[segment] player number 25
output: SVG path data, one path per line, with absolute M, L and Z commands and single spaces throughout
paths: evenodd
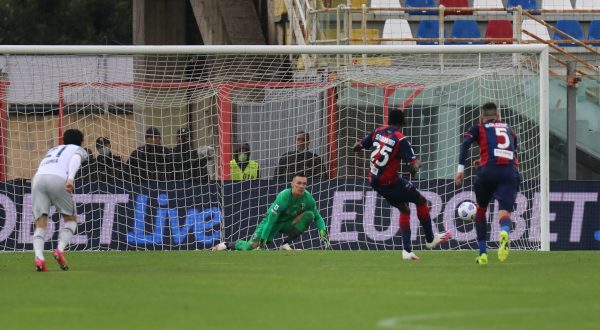
M 389 161 L 389 157 L 390 153 L 392 150 L 392 148 L 386 145 L 381 146 L 379 142 L 374 142 L 373 145 L 375 146 L 375 150 L 371 153 L 371 161 L 375 163 L 376 165 L 381 166 L 385 165 Z M 379 153 L 383 156 L 383 160 L 379 160 Z
M 497 127 L 495 130 L 497 138 L 498 137 L 502 137 L 504 142 L 503 143 L 499 143 L 497 144 L 497 148 L 503 149 L 507 149 L 510 145 L 510 140 L 507 131 L 507 129 L 502 127 Z

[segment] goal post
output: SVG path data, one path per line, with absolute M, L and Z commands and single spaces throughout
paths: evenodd
M 334 249 L 401 249 L 397 212 L 373 192 L 365 180 L 367 153 L 349 153 L 352 144 L 376 127 L 385 124 L 389 110 L 400 109 L 408 115 L 405 130 L 423 164 L 419 174 L 413 181 L 430 203 L 435 232 L 450 229 L 457 235 L 444 249 L 474 249 L 476 245 L 473 224 L 457 220 L 455 208 L 463 200 L 475 198 L 470 184 L 475 171 L 468 165 L 466 185 L 458 188 L 452 183 L 462 132 L 477 120 L 479 104 L 496 101 L 505 120 L 515 128 L 520 142 L 519 158 L 524 179 L 517 201 L 513 245 L 517 249 L 549 250 L 548 105 L 548 51 L 546 45 L 364 46 L 0 46 L 6 60 L 0 63 L 0 210 L 6 217 L 0 224 L 0 251 L 31 250 L 32 224 L 30 182 L 44 151 L 61 141 L 63 129 L 80 128 L 86 135 L 85 145 L 94 155 L 77 177 L 78 233 L 70 249 L 164 250 L 205 249 L 222 240 L 248 239 L 278 191 L 289 185 L 280 165 L 285 154 L 294 151 L 296 132 L 310 133 L 308 149 L 319 157 L 322 166 L 309 169 L 309 186 L 326 221 Z M 163 145 L 173 150 L 161 160 L 154 158 L 151 172 L 139 172 L 130 161 L 135 149 L 143 145 L 150 126 L 159 130 Z M 231 163 L 244 143 L 250 147 L 250 159 L 259 163 L 256 177 L 241 181 L 232 180 Z M 297 248 L 316 249 L 322 247 L 313 228 L 294 243 Z M 425 246 L 414 208 L 410 217 L 415 249 Z M 100 136 L 106 138 L 119 159 L 106 164 L 101 145 L 95 143 Z M 488 218 L 491 248 L 497 232 L 496 205 L 491 204 Z M 184 162 L 177 144 L 189 139 L 183 148 L 198 153 L 199 163 Z M 56 245 L 57 231 L 48 230 L 47 246 Z M 53 213 L 51 228 L 58 229 L 63 222 Z M 286 168 L 299 169 L 299 163 Z M 282 243 L 278 236 L 273 246 Z
M 7 121 L 6 112 L 6 89 L 10 84 L 8 81 L 0 80 L 0 181 L 5 181 L 5 147 L 4 143 L 5 139 L 4 135 L 6 126 L 6 119 Z

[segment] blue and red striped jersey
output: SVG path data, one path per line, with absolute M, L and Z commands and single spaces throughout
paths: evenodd
M 466 160 L 469 148 L 473 142 L 477 142 L 480 149 L 480 168 L 488 164 L 501 165 L 513 164 L 518 169 L 517 146 L 517 136 L 509 125 L 499 120 L 490 120 L 483 123 L 479 123 L 471 127 L 464 135 L 459 158 L 459 165 L 465 165 Z
M 383 185 L 391 184 L 397 181 L 399 177 L 398 172 L 401 160 L 408 164 L 415 161 L 417 158 L 407 137 L 402 134 L 397 128 L 390 126 L 383 126 L 376 129 L 368 135 L 361 141 L 363 148 L 371 150 L 370 159 L 370 170 L 369 179 L 371 183 L 377 183 Z

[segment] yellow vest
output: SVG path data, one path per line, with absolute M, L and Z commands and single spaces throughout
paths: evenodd
M 247 165 L 243 172 L 240 167 L 237 163 L 233 158 L 230 162 L 230 174 L 231 180 L 239 180 L 258 179 L 258 170 L 259 164 L 255 161 L 250 160 Z

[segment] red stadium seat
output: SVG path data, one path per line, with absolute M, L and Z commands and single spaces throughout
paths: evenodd
M 512 22 L 508 20 L 489 20 L 488 23 L 485 35 L 485 38 L 513 38 L 513 29 Z M 492 41 L 488 43 L 497 44 L 512 44 L 512 41 Z
M 470 7 L 468 1 L 469 0 L 440 0 L 439 4 L 445 7 Z M 466 10 L 445 10 L 445 15 L 472 15 L 474 11 Z

